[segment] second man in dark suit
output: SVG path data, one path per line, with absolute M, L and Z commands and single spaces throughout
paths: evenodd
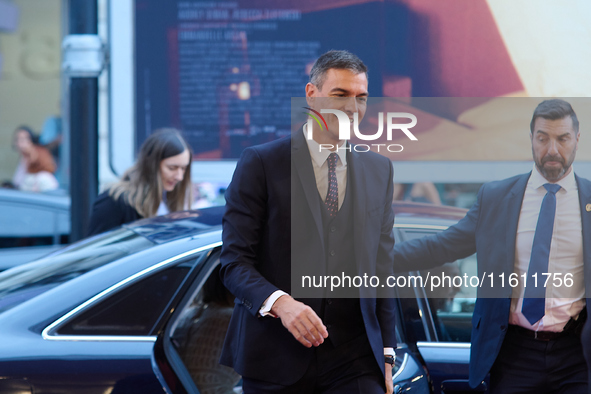
M 556 99 L 541 102 L 534 112 L 530 127 L 534 167 L 530 173 L 482 185 L 476 203 L 459 223 L 436 235 L 397 244 L 395 248 L 395 263 L 400 271 L 442 264 L 477 253 L 479 277 L 492 274 L 495 281 L 485 297 L 480 293 L 473 312 L 469 385 L 476 387 L 490 371 L 490 392 L 494 394 L 527 393 L 587 393 L 587 371 L 581 347 L 580 330 L 586 315 L 586 295 L 591 294 L 591 288 L 586 285 L 591 277 L 591 247 L 587 241 L 591 235 L 591 182 L 576 175 L 572 167 L 579 141 L 579 123 L 570 103 Z M 512 274 L 522 282 L 512 289 L 507 280 Z M 499 275 L 506 279 L 503 287 Z M 553 278 L 546 283 L 548 273 Z

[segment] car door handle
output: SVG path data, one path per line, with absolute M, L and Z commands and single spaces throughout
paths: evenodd
M 479 384 L 476 388 L 470 388 L 468 380 L 463 380 L 459 379 L 457 380 L 446 380 L 441 383 L 441 388 L 443 392 L 447 394 L 457 392 L 484 392 L 487 390 L 487 386 L 484 381 Z

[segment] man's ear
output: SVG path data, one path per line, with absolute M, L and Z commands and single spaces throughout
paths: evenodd
M 315 85 L 311 83 L 307 83 L 306 88 L 305 86 L 306 99 L 308 106 L 313 107 L 314 107 L 315 96 L 318 94 L 318 90 L 316 86 Z

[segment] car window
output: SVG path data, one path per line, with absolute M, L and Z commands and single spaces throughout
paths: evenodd
M 116 292 L 93 305 L 85 311 L 78 314 L 66 324 L 57 329 L 57 335 L 145 336 L 152 335 L 154 327 L 166 309 L 200 256 L 200 253 L 160 271 L 152 274 Z
M 223 285 L 219 275 L 219 256 L 212 256 L 211 271 L 201 278 L 202 285 L 197 287 L 191 296 L 190 302 L 183 308 L 174 324 L 171 337 L 171 341 L 199 392 L 211 393 L 216 392 L 225 393 L 232 392 L 242 378 L 231 368 L 219 364 L 222 347 L 234 306 L 234 298 Z
M 477 275 L 477 268 L 476 255 L 474 255 L 419 273 L 425 280 L 428 275 L 452 279 L 443 281 L 440 286 L 426 286 L 422 289 L 403 289 L 399 289 L 402 316 L 404 320 L 406 333 L 413 341 L 425 341 L 429 339 L 428 333 L 429 329 L 435 330 L 436 338 L 439 342 L 470 342 L 471 332 L 471 320 L 476 298 L 476 288 L 468 286 L 454 286 L 452 281 L 454 277 L 460 277 Z M 403 231 L 405 240 L 419 238 L 436 233 L 432 230 L 408 229 Z M 419 304 L 416 297 L 425 299 L 426 303 Z M 423 312 L 429 315 L 423 317 Z
M 46 257 L 27 264 L 21 265 L 0 273 L 0 313 L 74 278 L 123 257 L 151 247 L 156 245 L 143 237 L 127 229 L 119 229 L 77 244 Z
M 425 323 L 422 317 L 422 313 L 418 304 L 415 292 L 411 289 L 405 288 L 396 288 L 400 308 L 399 308 L 401 319 L 403 322 L 403 330 L 405 343 L 410 344 L 427 340 L 427 336 L 428 328 L 425 327 Z
M 452 282 L 451 286 L 446 284 L 434 289 L 425 288 L 431 314 L 433 318 L 433 323 L 439 342 L 470 342 L 471 332 L 471 320 L 476 298 L 476 289 L 471 287 L 454 286 Z M 430 270 L 430 275 L 446 276 L 452 278 L 455 276 L 459 276 L 463 277 L 465 273 L 470 272 L 476 268 L 476 254 L 469 257 L 446 264 L 439 268 Z M 427 276 L 427 272 L 420 272 L 423 277 Z

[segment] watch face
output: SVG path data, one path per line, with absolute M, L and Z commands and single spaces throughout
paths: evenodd
M 395 360 L 395 356 L 386 355 L 385 357 L 384 355 L 385 359 L 385 363 L 387 363 L 393 365 Z

